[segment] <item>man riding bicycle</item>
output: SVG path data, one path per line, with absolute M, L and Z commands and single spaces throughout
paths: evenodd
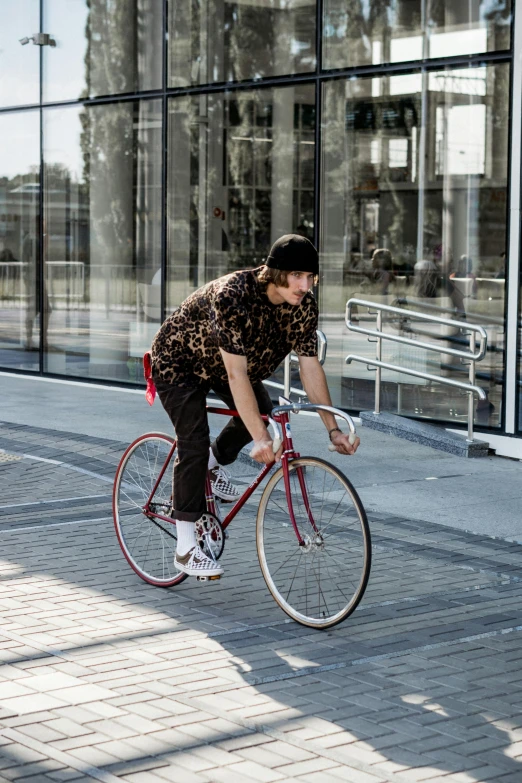
M 224 467 L 234 462 L 242 448 L 253 440 L 252 458 L 265 465 L 281 458 L 281 449 L 274 455 L 273 442 L 260 414 L 270 414 L 273 405 L 262 381 L 268 378 L 292 350 L 298 355 L 302 383 L 310 402 L 331 406 L 326 378 L 317 356 L 318 308 L 311 290 L 319 271 L 317 250 L 309 240 L 299 235 L 288 234 L 275 241 L 263 266 L 250 270 L 241 270 L 214 280 L 191 294 L 163 324 L 154 339 L 151 350 L 153 379 L 160 399 L 174 426 L 177 440 L 177 458 L 174 466 L 172 512 L 177 531 L 176 568 L 192 576 L 221 576 L 223 568 L 203 552 L 196 542 L 195 524 L 206 511 L 205 480 L 208 469 L 214 494 L 225 501 L 234 501 L 240 496 Z M 238 410 L 240 418 L 232 418 L 211 445 L 206 409 L 206 397 L 211 388 L 229 407 Z M 332 414 L 321 410 L 320 414 L 337 453 L 348 455 L 356 452 L 360 439 L 350 444 L 348 435 L 339 430 Z

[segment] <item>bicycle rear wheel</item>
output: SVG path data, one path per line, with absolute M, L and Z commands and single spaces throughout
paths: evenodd
M 174 568 L 174 558 L 177 541 L 175 524 L 160 520 L 147 514 L 144 509 L 174 442 L 170 436 L 160 433 L 152 433 L 141 436 L 128 447 L 121 460 L 116 473 L 113 494 L 113 513 L 116 532 L 122 551 L 133 570 L 146 582 L 153 585 L 167 587 L 179 584 L 188 576 Z M 173 460 L 167 466 L 150 504 L 150 509 L 168 517 L 171 510 Z
M 343 620 L 353 612 L 362 598 L 368 581 L 371 564 L 371 538 L 365 510 L 353 486 L 343 473 L 326 461 L 315 458 L 303 457 L 289 462 L 290 494 L 296 523 L 304 543 L 300 545 L 290 518 L 282 467 L 272 476 L 261 498 L 256 525 L 257 551 L 262 572 L 269 591 L 286 614 L 303 625 L 320 629 L 330 628 Z

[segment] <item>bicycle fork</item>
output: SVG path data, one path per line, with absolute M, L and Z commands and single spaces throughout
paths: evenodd
M 281 425 L 283 434 L 283 444 L 284 450 L 281 459 L 284 482 L 290 519 L 297 539 L 300 547 L 306 547 L 307 543 L 304 539 L 298 526 L 295 515 L 290 478 L 290 465 L 293 460 L 299 458 L 300 454 L 294 450 L 293 442 L 288 413 L 282 413 L 277 419 Z M 302 467 L 297 467 L 296 471 L 306 513 L 310 524 L 315 534 L 320 535 L 314 519 L 312 509 L 310 504 L 304 471 Z

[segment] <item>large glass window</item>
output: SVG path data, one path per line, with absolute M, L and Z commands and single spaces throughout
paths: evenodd
M 50 312 L 46 330 L 47 351 L 43 365 L 47 371 L 85 377 L 131 381 L 142 380 L 141 359 L 161 321 L 160 300 L 151 296 L 151 286 L 161 278 L 161 100 L 151 100 L 88 107 L 50 108 L 44 114 L 45 280 Z
M 44 0 L 44 31 L 51 34 L 57 45 L 43 48 L 43 100 L 49 102 L 103 95 L 114 95 L 158 88 L 162 86 L 162 3 L 156 0 Z
M 39 266 L 40 128 L 39 111 L 29 111 L 0 114 L 0 367 L 27 370 L 39 370 L 40 323 Z
M 20 41 L 40 31 L 40 0 L 17 0 L 17 2 L 3 3 L 0 9 L 1 14 L 0 29 L 0 106 L 15 106 L 39 103 L 39 77 L 40 73 L 39 60 L 40 47 L 31 42 L 22 46 Z
M 171 99 L 169 104 L 168 207 L 168 273 L 167 306 L 173 310 L 192 290 L 217 277 L 240 268 L 254 267 L 263 263 L 273 240 L 293 230 L 313 238 L 315 91 L 313 86 L 298 85 L 294 87 Z
M 323 64 L 325 68 L 335 68 L 419 60 L 426 58 L 444 57 L 510 49 L 511 0 L 471 0 L 388 0 L 325 0 L 323 26 Z
M 519 295 L 519 304 L 518 327 L 517 364 L 518 368 L 517 381 L 517 392 L 516 397 L 518 397 L 518 428 L 519 432 L 522 432 L 522 267 L 521 270 Z
M 503 383 L 503 352 L 508 153 L 509 65 L 499 64 L 467 69 L 332 82 L 324 85 L 323 120 L 323 187 L 321 311 L 330 317 L 323 324 L 329 340 L 327 370 L 335 390 L 335 402 L 342 407 L 365 409 L 373 407 L 373 375 L 361 364 L 344 365 L 346 354 L 373 355 L 364 337 L 348 332 L 341 316 L 350 297 L 395 303 L 484 325 L 488 335 L 488 356 L 478 367 L 478 383 L 487 391 L 487 401 L 477 404 L 476 423 L 499 426 Z M 383 399 L 387 411 L 466 422 L 466 396 L 451 388 L 385 372 Z M 452 356 L 384 342 L 383 359 L 466 382 L 468 367 Z M 414 337 L 435 340 L 442 346 L 457 347 L 462 344 L 461 330 L 441 327 L 423 329 L 405 319 L 387 324 L 387 329 Z M 375 317 L 365 313 L 359 316 L 375 326 Z
M 169 4 L 169 86 L 173 87 L 220 82 L 225 82 L 313 71 L 316 66 L 315 44 L 316 12 L 316 0 L 289 0 L 283 4 L 275 0 L 255 0 L 246 3 L 221 0 L 205 0 L 198 2 L 191 0 L 180 0 Z

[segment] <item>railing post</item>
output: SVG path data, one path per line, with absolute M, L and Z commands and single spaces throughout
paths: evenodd
M 468 394 L 468 433 L 467 442 L 473 442 L 474 438 L 474 398 L 473 393 L 471 390 Z M 471 358 L 469 369 L 469 380 L 471 385 L 475 385 L 476 368 L 475 367 L 475 360 Z M 475 331 L 470 331 L 470 353 L 475 353 Z
M 374 413 L 380 414 L 381 400 L 381 367 L 376 367 L 375 386 L 375 406 Z M 381 336 L 382 330 L 382 311 L 380 308 L 377 313 L 377 330 L 379 334 L 377 338 L 376 354 L 376 358 L 378 361 L 382 361 L 382 340 Z
M 285 357 L 284 364 L 284 397 L 289 400 L 290 397 L 291 380 L 290 375 L 290 353 Z

